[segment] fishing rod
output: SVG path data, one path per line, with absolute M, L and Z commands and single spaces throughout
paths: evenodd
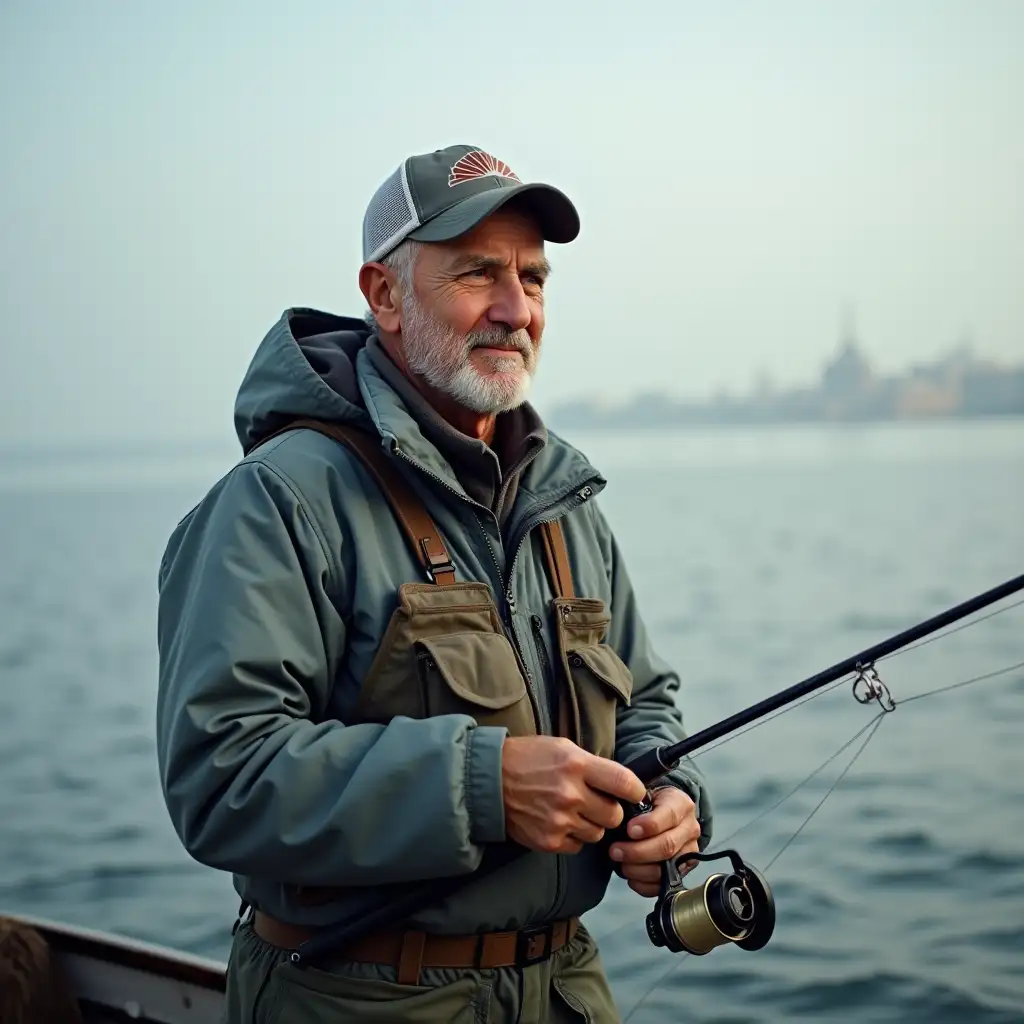
M 663 863 L 660 895 L 646 921 L 648 935 L 654 945 L 701 956 L 729 942 L 749 951 L 763 948 L 772 936 L 775 922 L 774 898 L 766 879 L 734 850 L 728 849 L 712 853 L 687 853 Z M 631 818 L 649 811 L 653 805 L 649 787 L 675 768 L 683 758 L 855 672 L 854 697 L 863 705 L 875 701 L 888 713 L 897 705 L 876 671 L 875 662 L 1024 589 L 1022 574 L 919 623 L 678 742 L 653 748 L 625 764 L 649 789 L 641 804 L 624 804 L 624 819 L 617 832 L 621 832 Z M 291 963 L 300 966 L 375 929 L 392 926 L 517 860 L 529 851 L 512 842 L 490 849 L 475 872 L 430 884 L 410 883 L 397 888 L 392 901 L 368 909 L 308 940 L 290 954 Z M 688 890 L 682 883 L 682 865 L 686 862 L 705 862 L 728 858 L 732 871 L 712 875 L 699 886 Z
M 772 936 L 775 922 L 774 899 L 768 882 L 758 870 L 743 861 L 737 852 L 729 849 L 710 854 L 686 854 L 662 864 L 660 893 L 654 908 L 645 921 L 651 943 L 679 952 L 703 955 L 720 945 L 733 943 L 750 952 L 764 947 Z M 1020 575 L 888 638 L 681 741 L 651 749 L 626 764 L 647 786 L 674 769 L 682 758 L 855 672 L 853 691 L 855 699 L 864 704 L 876 701 L 885 713 L 893 711 L 896 705 L 875 667 L 877 661 L 1024 589 L 1024 575 Z M 686 861 L 697 862 L 729 858 L 733 872 L 712 874 L 700 887 L 689 889 L 683 885 L 681 866 Z M 626 820 L 650 810 L 653 805 L 649 790 L 642 803 L 626 810 Z
M 662 746 L 646 752 L 625 765 L 648 785 L 674 768 L 683 757 L 813 692 L 854 672 L 863 673 L 865 683 L 863 704 L 875 699 L 887 710 L 892 710 L 894 705 L 887 691 L 879 692 L 880 681 L 873 667 L 877 661 L 935 632 L 1024 589 L 1024 575 L 1020 575 L 907 629 L 741 711 L 677 743 Z

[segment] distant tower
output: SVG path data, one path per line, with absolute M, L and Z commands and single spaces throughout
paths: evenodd
M 857 348 L 856 325 L 856 315 L 854 305 L 848 302 L 844 305 L 841 320 L 840 330 L 841 348 Z
M 974 361 L 974 339 L 971 331 L 965 328 L 960 333 L 958 342 L 951 351 L 949 361 L 956 368 L 960 370 L 967 370 Z
M 822 375 L 822 390 L 826 395 L 841 398 L 853 397 L 864 394 L 870 387 L 873 377 L 872 369 L 860 348 L 856 337 L 853 307 L 848 304 L 844 310 L 841 327 L 841 340 L 839 352 L 825 368 Z

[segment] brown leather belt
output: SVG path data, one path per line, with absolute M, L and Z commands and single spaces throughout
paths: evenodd
M 411 930 L 375 933 L 339 948 L 333 956 L 340 961 L 381 964 L 397 968 L 399 984 L 418 984 L 420 968 L 491 969 L 505 967 L 525 967 L 544 960 L 571 941 L 578 931 L 580 919 L 572 918 L 541 927 L 504 932 L 457 936 L 437 935 Z M 319 933 L 314 930 L 281 922 L 260 911 L 254 911 L 252 925 L 256 934 L 267 943 L 285 949 L 293 950 Z

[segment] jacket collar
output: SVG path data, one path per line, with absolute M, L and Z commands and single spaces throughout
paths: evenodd
M 356 357 L 356 376 L 366 409 L 381 437 L 382 445 L 390 451 L 398 450 L 405 459 L 430 476 L 437 478 L 468 501 L 472 501 L 443 455 L 427 437 L 400 397 L 374 365 L 364 347 Z M 605 480 L 584 455 L 549 430 L 547 442 L 538 455 L 526 468 L 520 484 L 516 507 L 556 504 L 562 499 L 573 495 L 578 488 L 589 484 L 596 493 L 605 486 Z

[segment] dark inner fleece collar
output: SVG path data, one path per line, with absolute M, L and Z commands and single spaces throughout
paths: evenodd
M 547 431 L 537 412 L 527 403 L 497 417 L 493 448 L 457 430 L 443 418 L 388 355 L 377 335 L 373 333 L 367 342 L 367 354 L 375 368 L 400 398 L 428 441 L 433 444 L 448 462 L 457 478 L 471 498 L 493 511 L 503 527 L 514 503 L 521 474 L 547 442 Z

